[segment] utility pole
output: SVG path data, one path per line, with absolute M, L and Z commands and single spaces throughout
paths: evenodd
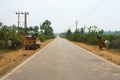
M 40 32 L 41 34 L 41 25 L 42 27 L 41 23 L 39 28 Z
M 78 24 L 78 20 L 76 20 L 76 29 L 77 31 Z
M 17 22 L 18 31 L 19 33 L 19 29 L 20 21 L 20 15 L 21 13 L 20 12 L 16 12 L 16 15 L 18 15 L 18 24 Z
M 25 18 L 25 20 L 24 24 L 26 35 L 27 33 L 27 16 L 29 13 L 25 11 L 26 12 L 21 12 L 21 14 L 23 14 Z

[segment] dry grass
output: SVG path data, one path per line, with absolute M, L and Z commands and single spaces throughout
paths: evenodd
M 51 39 L 52 40 L 48 40 L 46 41 L 41 43 L 42 46 L 40 46 L 42 47 L 36 50 L 28 50 L 22 49 L 24 48 L 14 51 L 0 51 L 0 75 L 2 75 L 10 70 L 16 66 L 24 61 L 32 55 L 41 49 L 53 40 Z
M 98 47 L 99 46 L 92 45 L 88 45 L 84 43 L 76 42 L 72 42 L 75 44 L 88 50 L 94 53 L 94 54 L 98 54 L 97 55 L 102 57 L 118 65 L 120 65 L 120 50 L 110 49 L 103 48 L 103 50 L 99 50 Z

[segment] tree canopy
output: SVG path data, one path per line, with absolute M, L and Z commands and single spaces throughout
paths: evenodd
M 50 38 L 54 38 L 54 35 L 53 30 L 51 26 L 51 22 L 49 20 L 45 20 L 40 27 L 41 30 L 41 34 L 45 35 L 48 39 Z

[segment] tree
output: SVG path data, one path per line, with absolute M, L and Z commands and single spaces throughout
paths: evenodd
M 14 32 L 16 33 L 17 29 L 16 25 L 13 25 L 7 28 L 9 28 L 9 31 Z
M 104 30 L 100 30 L 99 32 L 98 30 L 98 34 L 103 34 L 104 32 Z
M 30 33 L 31 32 L 33 31 L 33 27 L 31 25 L 29 28 Z
M 38 33 L 39 33 L 38 29 L 39 31 L 39 26 L 35 26 L 33 29 L 33 30 L 35 34 Z
M 5 31 L 9 30 L 7 25 L 3 25 L 2 28 L 3 31 Z
M 49 39 L 50 38 L 54 38 L 54 35 L 52 27 L 51 26 L 50 27 L 51 23 L 49 20 L 45 20 L 40 27 L 41 31 L 41 33 L 47 37 Z
M 71 35 L 72 33 L 70 29 L 68 29 L 66 35 L 67 37 Z
M 81 28 L 81 31 L 80 31 L 82 35 L 85 33 L 85 29 L 83 28 Z
M 2 27 L 3 23 L 1 21 L 0 24 L 0 29 Z

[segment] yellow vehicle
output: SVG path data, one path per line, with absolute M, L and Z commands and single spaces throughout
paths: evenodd
M 28 49 L 26 50 L 31 49 L 35 49 L 40 48 L 40 43 L 39 39 L 35 36 L 25 36 L 24 39 L 24 45 L 25 49 Z

